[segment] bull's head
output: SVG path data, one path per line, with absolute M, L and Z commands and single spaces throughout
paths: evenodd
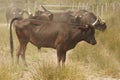
M 78 28 L 78 29 L 81 29 L 81 31 L 84 31 L 82 32 L 83 35 L 81 36 L 82 40 L 86 41 L 86 42 L 88 42 L 89 44 L 95 45 L 97 42 L 95 38 L 95 28 L 93 28 L 91 25 L 82 25 L 82 23 L 81 23 L 82 21 L 81 21 L 81 16 L 75 16 L 74 21 L 75 24 L 74 25 L 75 27 L 74 28 Z M 76 25 L 76 26 L 75 26 Z
M 107 27 L 105 22 L 98 17 L 96 17 L 93 13 L 86 11 L 82 11 L 82 10 L 78 12 L 75 13 L 79 16 L 75 17 L 75 22 L 80 25 L 84 27 L 84 28 L 91 27 L 92 27 L 101 31 L 104 31 L 106 28 Z
M 101 30 L 99 31 L 104 31 L 106 28 L 107 27 L 105 22 L 98 17 L 96 19 L 91 25 L 92 26 L 96 29 Z

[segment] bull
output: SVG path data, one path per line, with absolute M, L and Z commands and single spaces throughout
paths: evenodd
M 9 6 L 6 10 L 6 15 L 7 25 L 13 18 L 18 17 L 23 17 L 23 14 L 26 13 L 27 15 L 31 15 L 29 14 L 31 13 L 24 9 L 25 10 L 23 10 L 15 6 Z
M 96 29 L 102 31 L 106 30 L 107 27 L 105 21 L 100 19 L 100 17 L 97 17 L 94 13 L 86 11 L 87 10 L 77 10 L 79 11 L 75 11 L 73 14 L 73 15 L 77 15 L 75 16 L 80 18 L 80 22 L 82 22 L 80 24 L 84 26 L 91 26 Z
M 78 42 L 83 41 L 84 41 L 90 44 L 94 45 L 96 44 L 96 40 L 94 34 L 95 36 L 95 29 L 91 27 L 84 28 L 80 26 L 77 26 L 65 23 L 59 23 L 51 21 L 38 20 L 34 19 L 27 19 L 13 18 L 10 24 L 10 37 L 11 53 L 12 59 L 13 57 L 13 44 L 12 29 L 12 25 L 15 20 L 16 22 L 14 24 L 16 33 L 19 41 L 19 46 L 17 54 L 17 62 L 19 65 L 19 56 L 21 55 L 24 65 L 27 65 L 25 58 L 25 53 L 28 42 L 32 43 L 34 45 L 39 48 L 43 47 L 52 48 L 56 49 L 57 51 L 57 55 L 58 65 L 61 65 L 61 61 L 63 66 L 64 65 L 66 58 L 66 53 L 67 51 L 72 49 L 76 46 Z
M 51 13 L 48 14 L 48 13 L 38 10 L 37 12 L 36 10 L 34 16 L 33 14 L 29 15 L 29 17 L 27 18 L 32 19 L 43 20 L 50 21 L 48 20 L 52 21 L 53 19 L 53 14 Z
M 107 27 L 105 22 L 104 21 L 99 18 L 101 17 L 97 17 L 94 13 L 84 10 L 72 11 L 68 10 L 64 12 L 54 13 L 54 17 L 53 21 L 63 22 L 72 23 L 76 25 L 78 25 L 86 27 L 90 26 L 98 30 L 102 31 L 106 30 Z M 51 12 L 47 10 L 44 6 L 41 6 L 45 12 L 51 13 Z M 77 19 L 78 22 L 74 21 Z

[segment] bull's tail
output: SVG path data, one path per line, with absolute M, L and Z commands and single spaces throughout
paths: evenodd
M 13 42 L 12 29 L 12 25 L 15 20 L 19 20 L 21 18 L 13 18 L 10 23 L 10 43 L 11 55 L 13 61 L 13 48 L 14 50 Z

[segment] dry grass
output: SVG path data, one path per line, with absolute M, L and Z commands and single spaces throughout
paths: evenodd
M 20 59 L 20 65 L 12 64 L 10 55 L 9 40 L 9 30 L 6 26 L 2 26 L 1 28 L 0 26 L 0 35 L 1 33 L 0 40 L 0 72 L 0 80 L 27 80 L 25 79 L 32 80 L 77 80 L 82 79 L 80 80 L 85 80 L 85 77 L 83 73 L 80 68 L 73 65 L 69 66 L 67 66 L 64 68 L 58 68 L 57 66 L 56 52 L 55 50 L 51 49 L 45 49 L 45 48 L 40 50 L 40 51 L 34 46 L 30 44 L 28 44 L 27 51 L 26 50 L 26 55 L 27 61 L 29 66 L 28 67 L 24 67 L 22 63 L 21 58 Z M 13 30 L 14 49 L 14 57 L 16 61 L 16 54 L 15 54 L 17 50 L 18 42 L 17 38 L 15 34 L 14 29 Z M 5 36 L 2 36 L 3 35 Z
M 98 43 L 95 46 L 89 45 L 85 43 L 80 43 L 80 45 L 79 45 L 74 49 L 73 54 L 70 55 L 70 59 L 71 58 L 75 61 L 77 62 L 80 61 L 87 64 L 87 65 L 91 66 L 91 69 L 96 70 L 98 73 L 100 70 L 100 74 L 104 73 L 104 75 L 108 75 L 113 77 L 117 77 L 116 76 L 120 78 L 120 53 L 119 55 L 120 49 L 119 50 L 120 46 L 120 32 L 119 34 L 120 26 L 120 22 L 119 24 L 120 17 L 118 17 L 119 13 L 117 13 L 111 12 L 111 13 L 107 21 L 107 23 L 108 27 L 106 31 L 102 33 L 100 31 L 96 31 L 96 38 Z M 115 14 L 117 15 L 114 15 Z
M 106 17 L 104 15 L 104 17 L 107 21 L 108 29 L 104 32 L 96 31 L 96 33 L 97 45 L 93 46 L 87 43 L 83 42 L 79 43 L 76 47 L 70 54 L 68 52 L 67 56 L 67 60 L 66 67 L 64 68 L 58 68 L 57 66 L 56 51 L 52 49 L 47 49 L 45 48 L 40 50 L 40 51 L 34 46 L 30 44 L 28 45 L 26 53 L 27 62 L 29 66 L 27 68 L 23 66 L 21 61 L 20 60 L 20 65 L 12 64 L 11 63 L 10 51 L 9 42 L 9 29 L 4 25 L 0 25 L 0 80 L 97 80 L 95 79 L 87 79 L 92 75 L 96 75 L 92 73 L 96 73 L 101 76 L 108 76 L 113 77 L 119 79 L 120 77 L 120 48 L 120 24 L 119 20 L 120 20 L 119 14 L 111 12 L 111 14 L 110 15 Z M 14 31 L 14 29 L 13 28 L 14 44 L 14 57 L 15 57 L 18 45 L 18 41 Z

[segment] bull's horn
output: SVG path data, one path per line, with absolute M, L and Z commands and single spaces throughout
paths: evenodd
M 28 10 L 26 10 L 30 16 L 32 13 L 29 8 Z
M 80 22 L 80 20 L 79 16 L 75 16 L 75 22 L 78 23 Z
M 41 6 L 44 11 L 48 11 L 42 4 Z
M 80 16 L 75 16 L 75 18 L 78 18 Z
M 52 13 L 46 9 L 43 5 L 41 5 L 42 9 L 47 12 L 50 13 Z
M 99 20 L 98 17 L 95 21 L 95 22 L 92 23 L 92 26 L 96 26 L 95 25 L 98 21 Z
M 103 20 L 101 21 L 105 23 L 105 20 Z
M 29 10 L 28 13 L 30 16 L 32 14 Z

